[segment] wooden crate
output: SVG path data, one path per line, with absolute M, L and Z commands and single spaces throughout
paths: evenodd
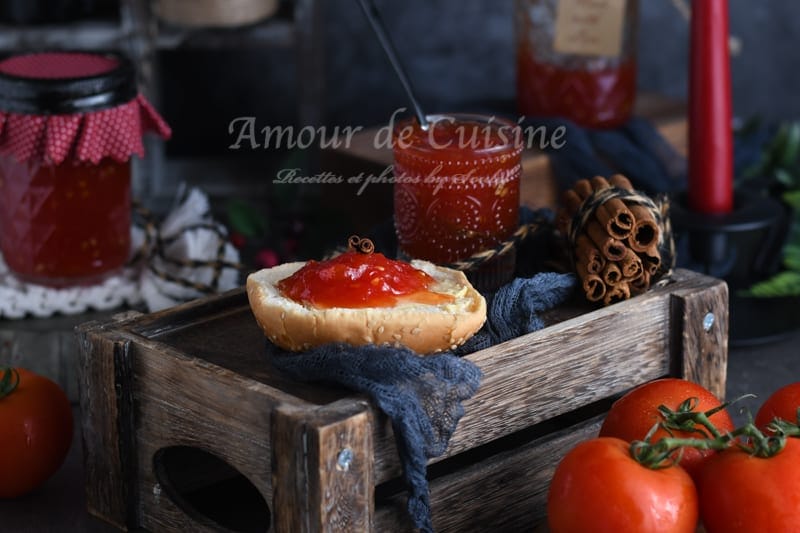
M 223 523 L 231 529 L 252 530 L 229 521 L 252 516 L 261 522 L 253 529 L 292 533 L 324 531 L 409 531 L 399 462 L 388 420 L 363 397 L 347 391 L 289 382 L 272 371 L 264 356 L 264 339 L 251 314 L 242 290 L 154 314 L 124 317 L 81 325 L 81 408 L 90 512 L 122 528 L 158 531 L 215 531 Z M 445 455 L 428 465 L 434 524 L 437 531 L 524 531 L 543 521 L 546 492 L 555 464 L 572 445 L 593 435 L 613 399 L 636 385 L 665 376 L 682 376 L 703 384 L 722 398 L 724 394 L 727 357 L 728 290 L 724 282 L 680 269 L 668 285 L 606 308 L 590 310 L 579 305 L 560 307 L 547 315 L 547 328 L 468 356 L 485 374 L 477 394 L 464 404 L 466 411 Z M 224 460 L 231 467 L 211 462 L 197 448 Z M 236 492 L 235 487 L 250 482 L 249 492 Z

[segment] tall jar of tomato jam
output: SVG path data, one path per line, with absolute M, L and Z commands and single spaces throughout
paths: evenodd
M 516 0 L 517 103 L 519 112 L 529 116 L 561 116 L 586 127 L 611 128 L 624 123 L 632 114 L 636 93 L 636 47 L 638 23 L 638 0 L 612 0 L 596 1 L 574 0 Z
M 393 140 L 395 184 L 394 189 L 394 219 L 400 253 L 407 257 L 427 260 L 439 264 L 449 264 L 471 258 L 477 253 L 492 249 L 512 236 L 519 224 L 519 212 L 522 141 L 520 128 L 514 123 L 491 116 L 463 114 L 429 116 L 428 129 L 422 129 L 416 120 L 402 121 L 395 126 Z M 513 278 L 516 254 L 512 251 L 466 271 L 479 290 L 491 291 Z
M 131 182 L 130 159 L 131 154 L 143 155 L 142 133 L 150 129 L 168 137 L 170 129 L 136 90 L 135 73 L 131 63 L 121 55 L 65 52 L 45 52 L 13 56 L 0 62 L 0 235 L 2 258 L 12 272 L 23 281 L 57 287 L 95 283 L 120 269 L 129 257 L 131 245 Z

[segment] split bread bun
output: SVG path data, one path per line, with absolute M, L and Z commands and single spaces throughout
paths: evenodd
M 319 308 L 287 298 L 277 288 L 277 283 L 293 274 L 303 266 L 304 262 L 287 263 L 256 272 L 248 276 L 246 286 L 250 306 L 258 323 L 271 342 L 280 347 L 292 351 L 300 351 L 328 343 L 340 342 L 354 345 L 385 344 L 407 347 L 420 354 L 430 354 L 456 348 L 478 331 L 486 320 L 486 302 L 482 295 L 474 289 L 461 271 L 440 267 L 425 261 L 414 260 L 410 264 L 434 278 L 435 284 L 429 287 L 429 291 L 447 294 L 454 298 L 450 301 L 437 305 L 401 302 L 392 307 L 346 308 L 341 307 Z

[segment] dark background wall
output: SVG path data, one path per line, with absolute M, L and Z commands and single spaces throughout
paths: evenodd
M 514 0 L 376 0 L 425 107 L 430 111 L 443 111 L 485 102 L 513 102 L 515 89 L 514 38 Z M 165 53 L 162 62 L 167 80 L 164 86 L 165 110 L 176 131 L 169 148 L 176 153 L 225 152 L 230 141 L 226 126 L 234 116 L 257 116 L 260 125 L 289 124 L 295 120 L 294 96 L 296 92 L 295 60 L 291 50 L 250 50 Z M 757 114 L 772 120 L 800 117 L 800 50 L 800 2 L 789 0 L 730 0 L 731 32 L 741 43 L 741 52 L 732 58 L 735 114 L 744 119 Z M 385 122 L 395 108 L 407 105 L 406 99 L 355 0 L 322 0 L 325 13 L 326 96 L 324 104 L 328 124 L 371 126 Z M 681 100 L 686 98 L 688 54 L 688 23 L 670 0 L 640 0 L 638 82 L 641 91 L 656 92 Z
M 512 99 L 514 94 L 514 0 L 377 0 L 422 99 L 430 109 L 443 110 L 460 101 Z M 735 112 L 741 116 L 760 114 L 777 118 L 797 116 L 800 111 L 800 82 L 798 42 L 800 35 L 800 2 L 788 0 L 730 0 L 731 33 L 742 41 L 741 53 L 732 60 Z M 346 122 L 354 120 L 379 121 L 395 107 L 406 103 L 354 0 L 327 0 L 326 5 L 328 72 L 328 116 L 332 122 Z M 642 90 L 659 92 L 677 98 L 685 98 L 687 82 L 688 24 L 670 0 L 640 0 L 639 67 L 639 85 Z

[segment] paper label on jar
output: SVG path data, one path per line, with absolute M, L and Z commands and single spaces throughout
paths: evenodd
M 621 54 L 623 35 L 623 26 L 625 18 L 627 0 L 559 0 L 557 10 L 553 49 L 559 53 L 582 55 L 615 57 Z

